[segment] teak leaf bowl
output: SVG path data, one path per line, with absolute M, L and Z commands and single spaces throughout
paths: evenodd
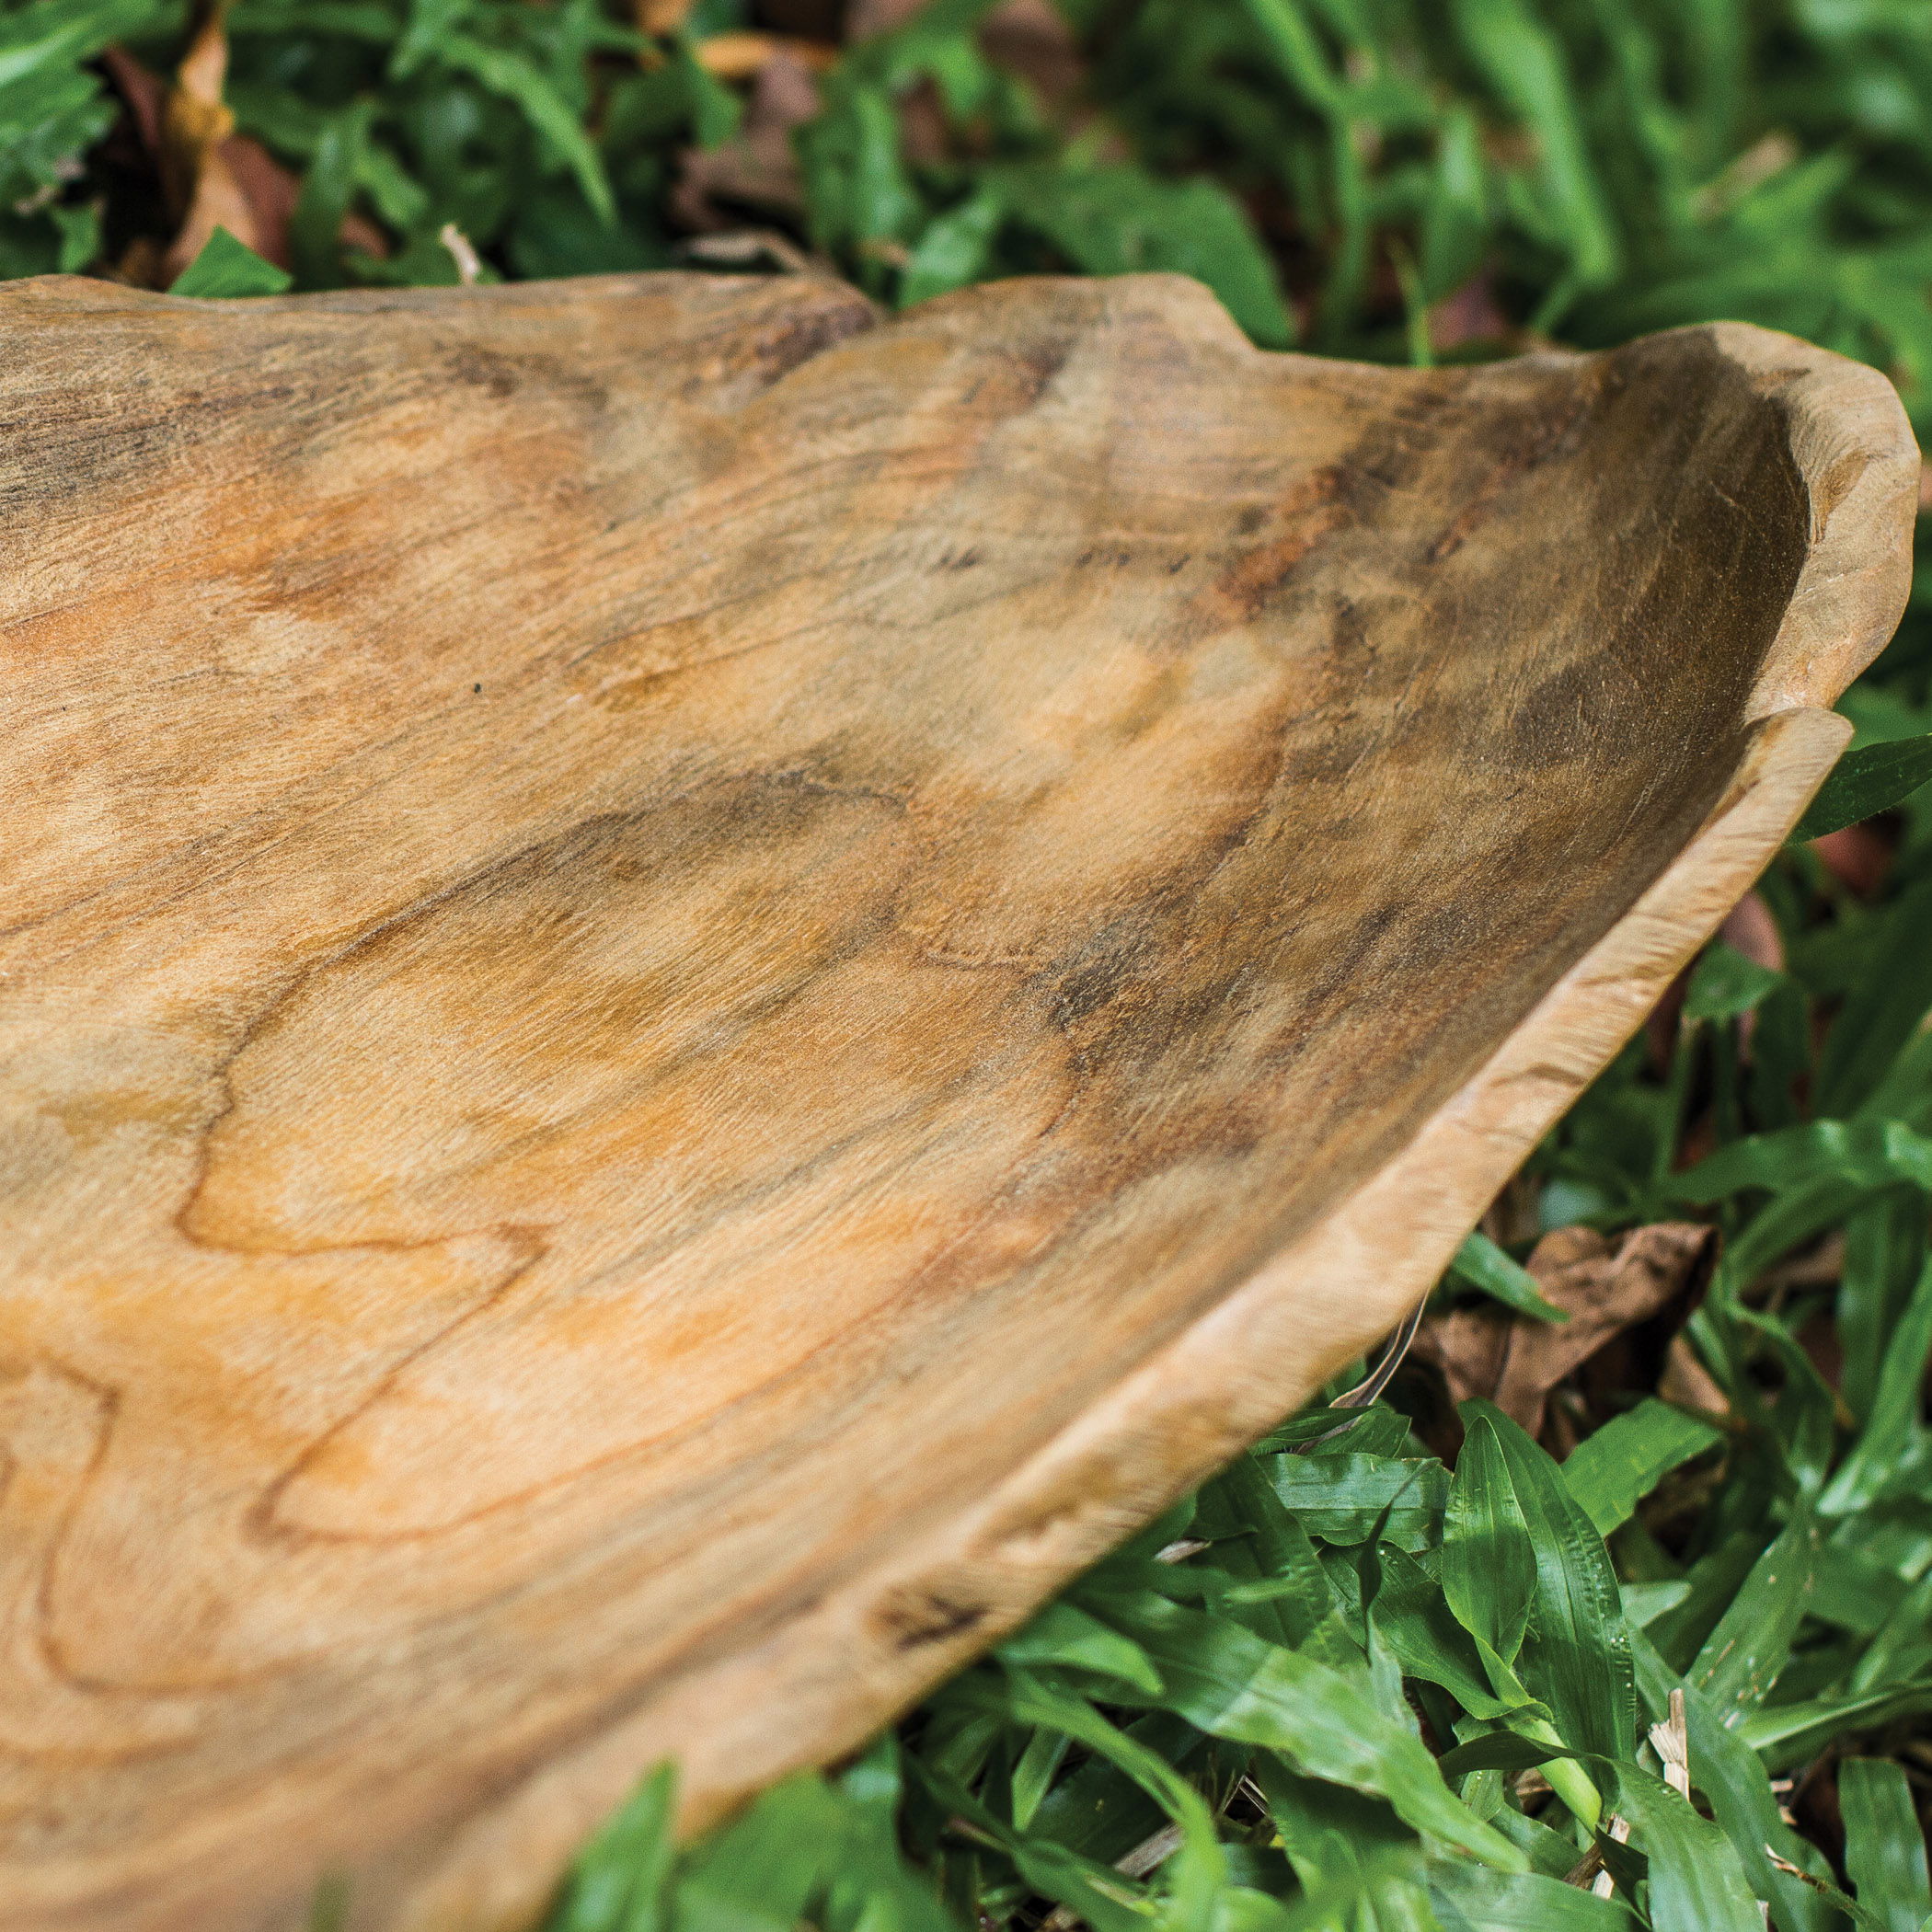
M 1452 372 L 1376 369 L 1254 351 L 1200 288 L 1170 278 L 1001 283 L 889 319 L 825 281 L 661 275 L 482 290 L 200 304 L 66 280 L 0 290 L 6 694 L 0 1230 L 0 1927 L 251 1932 L 297 1925 L 319 1872 L 347 1875 L 354 1926 L 424 1932 L 527 1923 L 578 1840 L 653 1760 L 678 1756 L 692 1824 L 789 1768 L 849 1748 L 1397 1322 L 1525 1150 L 1616 1047 L 1784 837 L 1846 735 L 1826 706 L 1886 638 L 1903 603 L 1917 454 L 1880 376 L 1787 339 L 1731 325 Z

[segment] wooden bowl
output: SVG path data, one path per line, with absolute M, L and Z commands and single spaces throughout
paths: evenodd
M 1471 369 L 1397 371 L 1255 352 L 1202 290 L 1179 279 L 1004 282 L 890 319 L 824 281 L 664 275 L 472 290 L 203 304 L 55 279 L 0 292 L 6 735 L 0 1563 L 0 1926 L 240 1932 L 298 1925 L 318 1872 L 350 1877 L 354 1926 L 445 1931 L 527 1921 L 581 1835 L 664 1753 L 681 1759 L 690 1824 L 785 1770 L 851 1747 L 1397 1322 L 1524 1153 L 1608 1057 L 1786 835 L 1848 730 L 1824 707 L 1889 635 L 1904 595 L 1917 455 L 1883 379 L 1791 339 L 1731 325 Z

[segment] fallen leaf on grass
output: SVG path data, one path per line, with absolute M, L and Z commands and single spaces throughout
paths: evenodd
M 1668 1343 L 1700 1292 L 1715 1255 L 1716 1231 L 1699 1224 L 1658 1224 L 1632 1230 L 1615 1240 L 1582 1226 L 1558 1229 L 1544 1236 L 1524 1264 L 1544 1296 L 1571 1317 L 1561 1325 L 1523 1319 L 1490 1303 L 1454 1309 L 1424 1320 L 1413 1353 L 1441 1370 L 1453 1402 L 1486 1397 L 1533 1435 L 1544 1432 L 1551 1392 L 1575 1376 L 1593 1389 L 1653 1387 L 1664 1369 Z
M 1730 1412 L 1730 1403 L 1721 1387 L 1699 1360 L 1685 1337 L 1678 1335 L 1671 1339 L 1656 1391 L 1662 1399 L 1685 1409 L 1721 1417 Z
M 822 101 L 812 68 L 792 48 L 765 36 L 732 36 L 737 40 L 763 39 L 768 42 L 751 75 L 751 91 L 738 133 L 712 149 L 690 148 L 681 155 L 679 178 L 671 198 L 672 213 L 681 226 L 703 234 L 742 227 L 744 210 L 797 220 L 802 217 L 805 198 L 791 139 L 793 131 L 818 114 Z
M 160 161 L 164 188 L 180 216 L 179 227 L 164 258 L 164 273 L 170 282 L 197 257 L 220 225 L 255 252 L 267 257 L 265 226 L 251 203 L 225 149 L 234 132 L 234 115 L 223 99 L 229 51 L 225 32 L 226 0 L 217 0 L 204 10 L 163 105 L 160 130 Z
M 698 63 L 716 77 L 729 82 L 753 79 L 771 60 L 783 56 L 812 71 L 822 71 L 835 63 L 839 51 L 834 45 L 797 37 L 755 31 L 733 31 L 714 34 L 696 43 L 692 52 Z
M 278 268 L 290 268 L 289 226 L 301 195 L 301 181 L 256 138 L 234 132 L 232 113 L 223 101 L 227 52 L 221 8 L 212 10 L 181 64 L 173 88 L 121 47 L 108 48 L 102 60 L 143 147 L 155 168 L 178 232 L 165 247 L 146 236 L 138 237 L 119 270 L 124 281 L 167 288 L 201 252 L 218 225 Z M 353 212 L 342 222 L 342 242 L 382 259 L 389 253 L 388 238 L 372 223 Z
M 679 226 L 702 236 L 742 228 L 747 212 L 802 226 L 806 198 L 791 138 L 796 129 L 815 118 L 822 106 L 816 78 L 837 60 L 839 49 L 806 34 L 766 31 L 729 31 L 705 37 L 692 46 L 694 58 L 716 79 L 750 89 L 741 126 L 732 137 L 711 148 L 693 148 L 682 154 L 670 209 Z M 1048 0 L 1006 0 L 982 23 L 980 39 L 987 59 L 1031 86 L 1043 101 L 1064 107 L 1080 86 L 1085 70 L 1077 40 Z M 902 150 L 910 160 L 935 167 L 948 162 L 953 148 L 938 90 L 929 76 L 900 94 L 895 100 Z M 845 16 L 845 39 L 852 44 L 903 26 L 925 0 L 856 0 Z M 638 16 L 644 31 L 673 32 L 689 13 L 688 0 L 640 0 Z M 899 245 L 880 239 L 876 250 L 896 260 Z
M 1077 39 L 1064 16 L 1048 0 L 1008 0 L 988 17 L 980 32 L 981 44 L 990 62 L 1031 86 L 1041 99 L 1057 111 L 1064 111 L 1078 93 L 1086 75 L 1086 65 Z

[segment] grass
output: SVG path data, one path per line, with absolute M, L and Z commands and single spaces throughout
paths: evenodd
M 1923 1398 L 1932 1337 L 1932 803 L 1911 790 L 1932 772 L 1932 580 L 1925 577 L 1899 640 L 1845 701 L 1859 744 L 1805 831 L 1866 822 L 1833 843 L 1788 846 L 1761 881 L 1754 955 L 1713 946 L 1672 1020 L 1631 1045 L 1538 1151 L 1488 1226 L 1440 1294 L 1498 1297 L 1540 1319 L 1516 1260 L 1543 1229 L 1708 1220 L 1724 1248 L 1684 1336 L 1705 1374 L 1706 1415 L 1660 1398 L 1654 1360 L 1570 1400 L 1561 1464 L 1497 1410 L 1446 1411 L 1438 1382 L 1411 1368 L 1369 1409 L 1313 1408 L 1147 1531 L 847 1767 L 788 1780 L 707 1842 L 673 1854 L 661 1770 L 586 1852 L 555 1908 L 551 1932 L 1032 1927 L 1249 1932 L 1463 1932 L 1466 1927 L 1738 1932 L 1918 1931 L 1932 1916 L 1921 1820 L 1932 1775 L 1932 1455 Z M 494 278 L 674 265 L 694 223 L 754 221 L 824 255 L 889 305 L 1001 274 L 1177 268 L 1202 278 L 1259 342 L 1392 361 L 1497 356 L 1546 339 L 1594 347 L 1652 328 L 1728 316 L 1789 329 L 1887 370 L 1923 429 L 1932 415 L 1932 10 L 1917 0 L 1062 0 L 1071 45 L 982 39 L 985 0 L 944 0 L 835 59 L 776 169 L 730 166 L 771 129 L 721 56 L 724 36 L 775 22 L 826 33 L 835 8 L 702 0 L 656 35 L 600 0 L 236 0 L 225 101 L 299 184 L 277 271 L 221 237 L 182 284 L 207 293 L 458 279 L 451 224 Z M 87 269 L 152 280 L 181 211 L 100 69 L 109 45 L 167 75 L 190 26 L 174 0 L 39 0 L 0 8 L 0 274 Z

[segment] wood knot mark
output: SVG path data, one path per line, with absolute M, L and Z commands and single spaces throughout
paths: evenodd
M 892 1593 L 875 1614 L 875 1620 L 899 1651 L 908 1651 L 953 1638 L 977 1627 L 988 1615 L 984 1604 L 960 1603 L 938 1593 L 914 1589 Z
M 761 334 L 753 344 L 753 366 L 766 383 L 773 383 L 825 351 L 875 327 L 879 316 L 863 298 L 825 303 L 815 290 L 813 305 L 787 316 Z

